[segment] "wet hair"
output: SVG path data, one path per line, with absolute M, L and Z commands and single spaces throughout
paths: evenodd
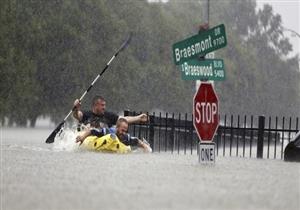
M 122 117 L 118 119 L 116 123 L 116 127 L 119 127 L 122 122 L 123 124 L 123 122 L 127 124 L 128 124 L 128 122 L 124 117 L 123 119 Z
M 93 97 L 95 98 L 92 99 L 92 106 L 94 106 L 97 102 L 99 100 L 105 101 L 104 97 L 100 96 L 101 95 L 97 95 Z

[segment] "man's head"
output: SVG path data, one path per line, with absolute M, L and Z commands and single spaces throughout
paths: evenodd
M 128 130 L 128 121 L 124 118 L 119 118 L 116 124 L 116 133 L 119 137 L 120 134 L 121 136 L 126 134 Z
M 106 103 L 105 99 L 101 96 L 98 95 L 94 97 L 92 101 L 92 112 L 98 115 L 103 114 L 104 114 L 106 106 Z

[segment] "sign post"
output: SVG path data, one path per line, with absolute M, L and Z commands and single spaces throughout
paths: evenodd
M 215 59 L 215 52 L 211 52 L 207 54 L 206 54 L 204 58 L 205 59 Z M 201 78 L 200 80 L 196 80 L 195 88 L 195 92 L 198 90 L 201 83 Z M 224 67 L 225 69 L 225 66 Z
M 200 26 L 200 33 L 173 44 L 172 49 L 173 57 L 175 65 L 179 65 L 181 68 L 181 76 L 183 80 L 196 80 L 196 87 L 198 81 L 207 81 L 210 80 L 221 81 L 225 80 L 225 70 L 224 61 L 221 59 L 214 59 L 214 53 L 211 58 L 207 54 L 226 46 L 227 42 L 226 33 L 224 23 L 209 29 L 208 24 L 204 24 L 206 25 Z M 212 83 L 206 82 L 201 82 L 201 83 L 194 97 L 193 104 L 193 123 L 200 140 L 199 147 L 200 148 L 199 155 L 199 161 L 202 163 L 215 163 L 215 145 L 212 141 L 219 124 L 219 105 L 218 98 L 212 85 Z
M 215 133 L 219 125 L 219 105 L 218 98 L 215 92 L 214 88 L 211 83 L 207 82 L 202 82 L 197 92 L 194 97 L 193 110 L 193 116 L 194 114 L 193 123 L 197 133 L 200 140 L 199 162 L 204 163 L 215 163 L 215 158 L 214 143 L 212 143 Z

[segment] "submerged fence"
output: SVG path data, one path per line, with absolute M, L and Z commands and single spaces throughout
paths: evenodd
M 284 151 L 285 146 L 288 144 L 298 131 L 299 119 L 290 117 L 288 118 L 281 118 L 275 117 L 275 119 L 270 117 L 266 118 L 263 116 L 242 116 L 225 115 L 220 117 L 220 125 L 213 140 L 215 144 L 216 155 L 229 156 L 249 157 L 283 159 Z M 164 114 L 148 113 L 149 117 L 149 122 L 145 124 L 134 124 L 129 126 L 129 132 L 133 135 L 141 138 L 143 137 L 148 140 L 154 152 L 167 152 L 188 154 L 198 153 L 198 146 L 199 140 L 193 125 L 193 116 L 186 114 L 178 114 L 178 115 L 166 113 Z M 135 112 L 124 111 L 124 116 L 133 116 L 139 114 Z

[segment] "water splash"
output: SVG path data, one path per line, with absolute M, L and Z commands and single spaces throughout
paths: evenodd
M 56 151 L 77 151 L 79 147 L 79 144 L 75 142 L 76 137 L 78 134 L 78 133 L 75 129 L 65 128 L 59 132 L 55 138 L 55 141 L 53 145 L 53 150 Z

